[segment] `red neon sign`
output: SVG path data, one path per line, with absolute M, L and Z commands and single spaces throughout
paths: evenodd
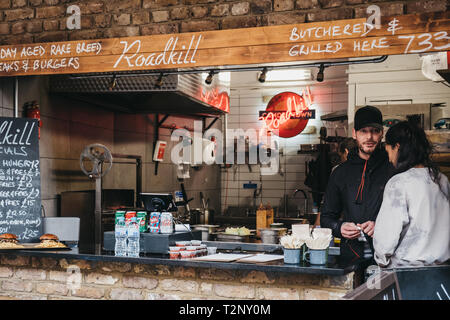
M 259 120 L 264 121 L 264 126 L 270 131 L 278 132 L 278 136 L 285 138 L 296 136 L 304 130 L 310 118 L 315 118 L 315 110 L 310 110 L 309 108 L 312 104 L 312 98 L 310 90 L 308 86 L 302 93 L 301 95 L 291 92 L 285 92 L 275 95 L 269 102 L 265 111 L 260 112 Z
M 201 87 L 199 96 L 200 100 L 211 105 L 216 108 L 228 113 L 230 110 L 230 99 L 228 93 L 224 91 L 219 93 L 219 89 L 208 90 L 204 91 Z

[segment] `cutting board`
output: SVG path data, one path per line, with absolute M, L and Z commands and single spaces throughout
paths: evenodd
M 262 254 L 257 254 L 252 256 L 239 259 L 235 262 L 250 263 L 267 263 L 284 259 L 284 255 L 280 255 Z
M 200 261 L 204 261 L 223 262 L 230 262 L 235 261 L 239 259 L 250 257 L 254 255 L 255 254 L 233 254 L 223 253 L 219 253 L 217 254 L 209 255 L 201 257 L 192 258 L 191 260 Z

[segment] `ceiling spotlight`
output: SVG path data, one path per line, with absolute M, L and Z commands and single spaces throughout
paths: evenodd
M 117 83 L 117 76 L 114 74 L 110 84 L 109 86 L 109 90 L 111 91 L 116 87 Z
M 205 83 L 209 85 L 212 83 L 213 79 L 215 73 L 214 70 L 211 70 L 205 80 Z
M 155 82 L 155 86 L 158 88 L 161 88 L 163 84 L 163 75 L 164 77 L 163 73 L 161 73 L 158 78 Z
M 319 68 L 319 70 L 317 74 L 316 80 L 319 82 L 322 82 L 324 79 L 324 71 L 325 67 L 324 64 L 321 64 Z
M 258 78 L 258 81 L 262 83 L 264 83 L 266 81 L 266 77 L 267 69 L 268 68 L 264 67 L 261 73 Z

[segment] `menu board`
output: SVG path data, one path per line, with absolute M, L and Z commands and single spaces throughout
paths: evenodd
M 12 233 L 16 235 L 21 242 L 36 242 L 42 231 L 41 214 L 40 166 L 39 155 L 38 122 L 36 119 L 19 118 L 10 118 L 0 117 L 0 234 L 7 233 Z
M 448 51 L 450 47 L 450 12 L 441 12 L 392 16 L 380 16 L 379 24 L 374 24 L 363 18 L 260 27 L 130 37 L 23 44 L 12 44 L 0 46 L 0 76 L 59 74 L 130 71 L 139 70 L 160 70 L 203 67 L 259 64 L 268 63 L 323 60 L 356 57 L 372 57 L 380 55 L 388 55 Z

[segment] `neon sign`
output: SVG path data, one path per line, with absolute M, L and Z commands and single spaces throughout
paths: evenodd
M 301 95 L 291 92 L 285 92 L 275 95 L 269 102 L 265 111 L 259 111 L 259 120 L 264 121 L 264 124 L 267 130 L 277 132 L 280 137 L 287 138 L 295 136 L 302 132 L 306 126 L 309 119 L 315 119 L 315 110 L 310 110 L 309 108 L 312 104 L 312 98 L 310 90 L 308 86 L 305 91 L 304 89 Z
M 212 90 L 204 90 L 202 87 L 200 90 L 199 99 L 204 102 L 218 109 L 228 113 L 230 110 L 230 100 L 229 96 L 227 92 L 223 91 L 219 93 L 219 91 L 217 88 Z

